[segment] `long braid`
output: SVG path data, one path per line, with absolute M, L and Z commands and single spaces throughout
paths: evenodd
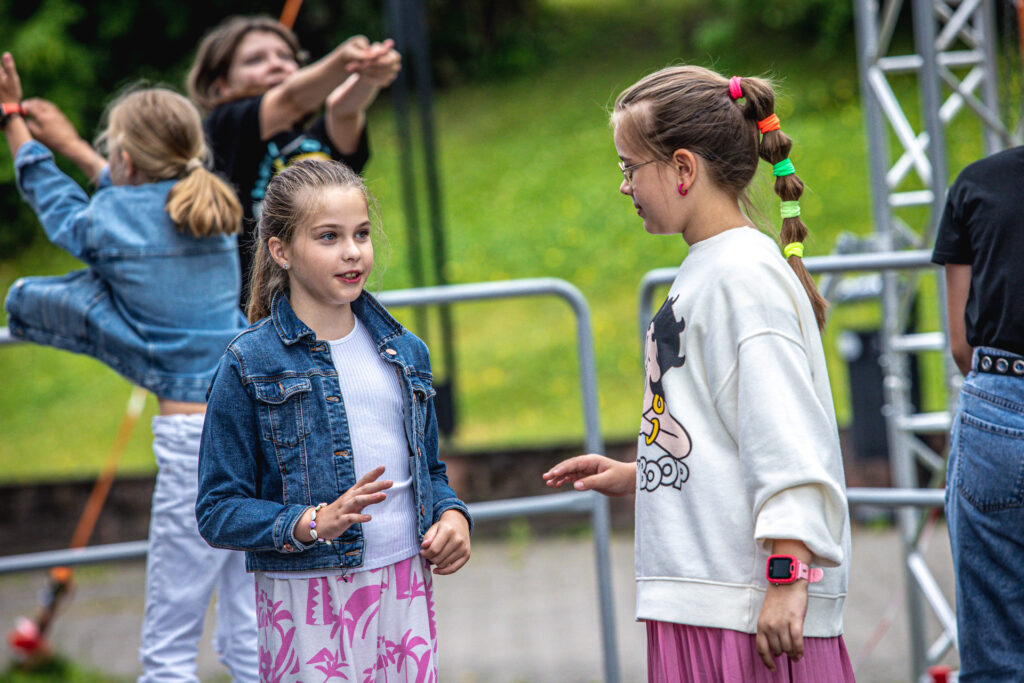
M 808 235 L 808 229 L 800 218 L 798 201 L 803 193 L 804 183 L 795 172 L 789 157 L 793 141 L 780 129 L 778 119 L 774 112 L 774 93 L 768 81 L 756 78 L 743 78 L 742 83 L 742 93 L 746 101 L 744 114 L 752 126 L 756 126 L 762 134 L 758 152 L 759 156 L 773 166 L 774 190 L 783 202 L 783 216 L 780 238 L 787 260 L 805 289 L 812 305 L 819 329 L 824 330 L 828 302 L 821 294 L 802 260 L 803 244 Z

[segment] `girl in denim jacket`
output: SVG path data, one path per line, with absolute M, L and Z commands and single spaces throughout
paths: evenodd
M 360 177 L 343 164 L 331 161 L 302 161 L 282 171 L 269 184 L 259 225 L 248 314 L 254 324 L 229 344 L 213 382 L 200 453 L 200 492 L 196 508 L 201 533 L 213 546 L 246 550 L 247 569 L 256 573 L 261 679 L 279 681 L 342 680 L 437 681 L 436 644 L 430 563 L 439 576 L 457 572 L 470 557 L 470 519 L 465 504 L 453 493 L 440 460 L 429 358 L 425 344 L 406 330 L 363 288 L 374 262 L 368 192 Z
M 194 680 L 199 640 L 212 593 L 218 590 L 217 650 L 236 681 L 256 680 L 256 615 L 251 603 L 253 582 L 244 570 L 242 554 L 210 548 L 199 535 L 194 515 L 199 444 L 205 409 L 205 394 L 220 354 L 245 323 L 236 306 L 239 285 L 236 237 L 242 212 L 230 187 L 203 167 L 207 155 L 198 110 L 185 98 L 164 88 L 131 91 L 111 104 L 104 138 L 110 164 L 81 139 L 56 107 L 40 99 L 23 103 L 28 119 L 12 115 L 3 126 L 14 160 L 19 191 L 35 210 L 50 240 L 90 266 L 62 277 L 25 277 L 14 284 L 5 303 L 13 336 L 93 356 L 158 397 L 160 414 L 153 419 L 154 451 L 158 467 L 149 534 L 145 611 L 141 639 L 142 681 Z M 32 132 L 56 150 L 64 153 L 97 182 L 98 191 L 91 197 L 56 167 L 51 151 L 32 138 Z M 0 97 L 5 102 L 20 102 L 22 91 L 12 56 L 5 52 L 0 77 Z

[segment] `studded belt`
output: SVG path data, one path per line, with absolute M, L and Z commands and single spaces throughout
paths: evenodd
M 1006 375 L 1024 377 L 1024 357 L 1009 358 L 1002 356 L 981 353 L 978 358 L 977 369 L 978 372 L 1001 375 Z

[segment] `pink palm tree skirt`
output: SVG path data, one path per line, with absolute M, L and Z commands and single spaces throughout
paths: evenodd
M 376 681 L 437 683 L 436 632 L 431 576 L 422 557 L 415 556 L 383 568 L 341 576 L 295 579 L 270 578 L 260 573 L 255 576 L 259 635 L 260 681 L 278 683 L 320 683 L 328 681 L 343 681 L 363 683 Z

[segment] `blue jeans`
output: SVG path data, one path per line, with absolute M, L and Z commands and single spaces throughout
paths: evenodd
M 977 372 L 980 352 L 1013 360 L 1021 357 L 995 349 L 982 347 L 975 350 L 973 369 L 964 380 L 952 429 L 946 488 L 946 510 L 956 578 L 957 623 L 961 667 L 960 680 L 968 683 L 1024 681 L 1024 378 Z

